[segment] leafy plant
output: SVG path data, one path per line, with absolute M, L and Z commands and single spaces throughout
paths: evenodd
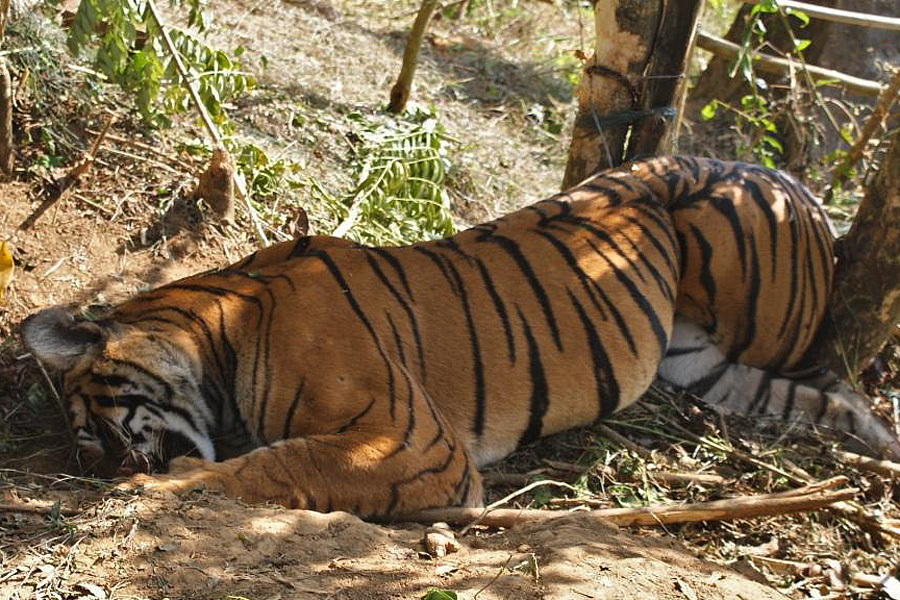
M 166 123 L 166 116 L 184 111 L 188 105 L 188 91 L 180 83 L 174 59 L 164 48 L 163 34 L 153 17 L 148 0 L 81 0 L 70 28 L 67 44 L 73 55 L 92 49 L 94 67 L 107 78 L 135 96 L 139 112 L 148 121 Z M 176 4 L 188 7 L 187 30 L 170 29 L 169 34 L 206 108 L 214 118 L 223 118 L 221 105 L 254 85 L 254 77 L 240 70 L 240 65 L 225 53 L 209 47 L 197 37 L 205 30 L 199 0 L 176 0 Z M 235 58 L 241 55 L 243 49 L 237 48 Z
M 775 161 L 784 151 L 781 143 L 776 136 L 777 130 L 776 121 L 778 117 L 775 103 L 769 94 L 767 82 L 755 73 L 753 54 L 760 47 L 765 46 L 768 30 L 763 17 L 769 14 L 778 14 L 792 41 L 791 54 L 803 64 L 802 51 L 809 45 L 810 40 L 796 38 L 786 16 L 792 16 L 799 20 L 801 27 L 805 27 L 809 22 L 809 17 L 801 11 L 789 8 L 782 10 L 774 0 L 761 0 L 751 8 L 744 27 L 741 49 L 729 74 L 732 78 L 738 75 L 749 85 L 750 93 L 740 98 L 740 108 L 714 99 L 702 108 L 701 115 L 704 120 L 712 119 L 720 107 L 735 113 L 735 128 L 739 134 L 739 139 L 747 140 L 737 148 L 739 152 L 751 151 L 762 164 L 775 168 Z
M 353 190 L 339 198 L 329 198 L 331 205 L 340 217 L 353 225 L 346 231 L 336 231 L 362 243 L 383 245 L 404 243 L 447 236 L 454 232 L 447 193 L 444 184 L 449 164 L 446 151 L 449 140 L 433 111 L 417 109 L 402 117 L 378 119 L 358 113 L 348 116 L 356 126 L 354 133 L 358 140 L 354 161 L 357 172 L 357 183 Z
M 427 589 L 426 593 L 422 596 L 422 600 L 457 600 L 458 598 L 456 592 L 432 587 Z
M 297 177 L 301 169 L 300 165 L 282 156 L 272 158 L 260 147 L 251 143 L 238 143 L 227 139 L 226 144 L 234 159 L 236 168 L 247 183 L 247 190 L 256 209 L 264 220 L 276 228 L 283 228 L 294 215 L 297 209 L 290 202 L 291 195 L 284 192 L 302 187 L 302 183 Z

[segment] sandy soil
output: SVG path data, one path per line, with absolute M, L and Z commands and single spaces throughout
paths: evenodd
M 497 599 L 638 598 L 680 599 L 779 598 L 780 594 L 725 567 L 695 558 L 673 541 L 632 535 L 577 513 L 540 525 L 522 525 L 503 532 L 476 531 L 461 539 L 462 549 L 439 559 L 422 550 L 423 526 L 378 526 L 344 513 L 325 514 L 274 507 L 249 507 L 222 498 L 200 495 L 186 499 L 111 498 L 84 501 L 78 514 L 49 532 L 43 517 L 17 515 L 2 522 L 5 531 L 29 537 L 34 552 L 23 548 L 5 561 L 0 597 L 130 597 L 214 599 L 238 597 L 255 598 L 335 599 L 418 598 L 431 586 L 457 591 L 461 598 Z

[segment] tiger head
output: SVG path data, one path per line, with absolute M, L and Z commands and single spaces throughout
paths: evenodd
M 77 446 L 79 462 L 85 470 L 104 477 L 120 476 L 165 470 L 172 458 L 182 455 L 197 455 L 208 460 L 216 459 L 210 432 L 213 426 L 213 416 L 201 394 L 199 360 L 186 334 L 165 334 L 107 318 L 91 319 L 59 307 L 44 310 L 27 318 L 20 327 L 24 344 L 40 362 L 61 372 L 63 395 Z

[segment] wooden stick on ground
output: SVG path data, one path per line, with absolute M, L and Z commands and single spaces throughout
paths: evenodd
M 837 477 L 787 492 L 748 496 L 708 502 L 657 505 L 638 508 L 619 508 L 587 511 L 592 516 L 616 525 L 657 525 L 689 522 L 743 519 L 812 511 L 842 501 L 852 499 L 859 491 L 849 488 L 831 491 L 832 487 L 845 483 L 847 478 Z M 477 520 L 480 524 L 495 527 L 508 527 L 522 522 L 551 520 L 571 513 L 560 511 L 552 511 L 529 509 L 495 509 L 486 514 L 483 508 L 447 508 L 427 510 L 402 517 L 396 520 L 429 523 L 442 521 L 457 525 L 469 524 Z
M 0 513 L 22 513 L 48 515 L 54 513 L 54 507 L 50 504 L 30 504 L 8 503 L 0 503 Z M 67 508 L 59 507 L 57 511 L 59 515 L 70 517 L 80 514 L 79 510 Z
M 597 425 L 597 430 L 600 435 L 621 446 L 631 451 L 645 460 L 652 460 L 652 455 L 650 451 L 622 435 L 605 424 L 601 423 Z
M 114 115 L 110 114 L 101 130 L 95 138 L 89 150 L 81 157 L 64 177 L 56 182 L 56 186 L 51 190 L 38 208 L 33 211 L 19 226 L 19 230 L 26 230 L 32 227 L 36 221 L 52 206 L 62 199 L 66 198 L 72 189 L 89 170 L 93 163 L 100 146 L 114 119 Z
M 872 472 L 891 478 L 900 477 L 900 463 L 884 460 L 880 460 L 845 451 L 835 450 L 831 453 L 838 459 L 845 463 L 860 469 Z

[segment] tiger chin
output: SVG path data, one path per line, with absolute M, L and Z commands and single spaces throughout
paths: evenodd
M 865 441 L 873 452 L 900 458 L 900 441 L 848 387 L 803 363 L 825 311 L 833 274 L 832 236 L 827 217 L 806 189 L 787 174 L 751 165 L 688 157 L 667 157 L 638 162 L 599 174 L 568 191 L 446 239 L 393 248 L 372 248 L 325 236 L 307 236 L 265 248 L 230 266 L 163 285 L 98 314 L 52 307 L 27 318 L 20 327 L 25 345 L 38 360 L 61 372 L 63 391 L 83 466 L 99 475 L 131 477 L 125 485 L 182 493 L 202 486 L 250 501 L 325 511 L 344 510 L 372 519 L 387 519 L 426 508 L 481 503 L 479 468 L 542 436 L 596 421 L 634 402 L 656 377 L 693 392 L 720 410 L 835 427 Z

